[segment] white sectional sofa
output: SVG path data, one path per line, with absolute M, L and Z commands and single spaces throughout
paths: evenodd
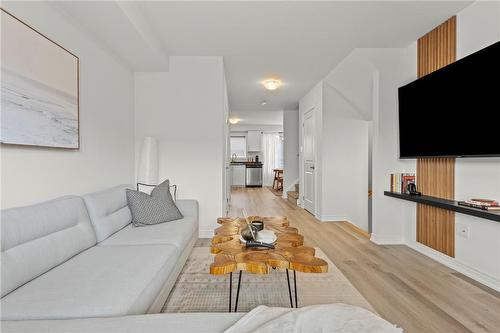
M 244 316 L 247 313 L 179 313 L 159 314 L 133 315 L 117 317 L 59 320 L 35 320 L 13 321 L 3 321 L 1 324 L 1 333 L 219 333 L 223 332 Z
M 69 196 L 30 206 L 3 210 L 1 214 L 1 309 L 2 329 L 10 332 L 72 331 L 68 328 L 86 331 L 101 324 L 113 331 L 113 327 L 118 331 L 134 327 L 135 322 L 142 327 L 161 328 L 165 330 L 170 322 L 184 321 L 183 317 L 192 318 L 197 315 L 166 314 L 147 316 L 142 314 L 159 313 L 198 236 L 198 203 L 194 200 L 180 200 L 176 202 L 183 215 L 183 219 L 151 226 L 135 227 L 131 226 L 131 214 L 127 205 L 125 189 L 130 186 L 122 185 L 103 191 L 86 195 L 82 197 Z M 226 321 L 235 321 L 239 316 L 220 314 L 222 327 Z M 194 331 L 204 326 L 199 320 L 190 323 Z M 196 317 L 216 320 L 217 314 Z M 100 319 L 82 319 L 104 317 Z

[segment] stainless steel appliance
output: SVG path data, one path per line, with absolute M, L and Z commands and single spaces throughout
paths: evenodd
M 246 166 L 246 187 L 262 187 L 262 164 L 260 163 L 247 163 Z

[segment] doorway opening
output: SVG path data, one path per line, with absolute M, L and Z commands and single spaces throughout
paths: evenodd
M 291 111 L 268 111 L 230 112 L 230 119 L 239 119 L 236 124 L 231 123 L 229 130 L 229 150 L 228 155 L 230 179 L 230 192 L 235 193 L 242 190 L 251 191 L 255 189 L 261 189 L 266 191 L 255 191 L 255 194 L 265 198 L 286 198 L 286 191 L 294 191 L 294 186 L 298 181 L 298 151 L 299 147 L 298 136 L 298 110 Z M 294 183 L 287 183 L 287 172 L 293 176 Z M 291 127 L 286 128 L 285 124 L 290 125 L 290 121 L 293 117 L 297 118 Z M 275 196 L 262 195 L 267 192 L 272 192 Z M 291 161 L 286 156 L 292 156 L 296 161 Z

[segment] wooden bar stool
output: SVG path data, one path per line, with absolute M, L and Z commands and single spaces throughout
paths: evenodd
M 274 175 L 273 185 L 273 189 L 280 190 L 283 188 L 283 169 L 273 169 Z

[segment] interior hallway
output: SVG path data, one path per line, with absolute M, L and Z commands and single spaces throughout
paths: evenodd
M 499 332 L 500 322 L 500 293 L 480 284 L 457 272 L 403 245 L 380 246 L 371 242 L 344 222 L 320 222 L 302 208 L 293 206 L 283 199 L 275 195 L 268 188 L 239 188 L 232 191 L 230 215 L 236 216 L 242 207 L 251 215 L 286 215 L 293 226 L 298 228 L 300 233 L 305 237 L 305 245 L 320 247 L 383 318 L 403 328 L 405 332 Z

